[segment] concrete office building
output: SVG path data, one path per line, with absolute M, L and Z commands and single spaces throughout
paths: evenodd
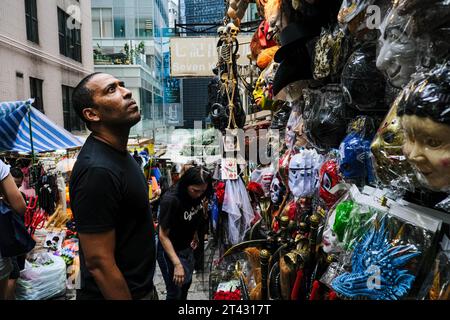
M 0 14 L 0 101 L 14 101 L 35 98 L 35 107 L 45 113 L 52 121 L 70 131 L 77 133 L 85 130 L 85 126 L 74 112 L 71 106 L 71 96 L 73 89 L 83 77 L 94 71 L 92 51 L 91 0 L 1 0 Z M 77 21 L 71 18 L 76 17 Z
M 163 106 L 163 93 L 162 70 L 163 62 L 161 37 L 163 28 L 168 26 L 169 22 L 167 1 L 161 0 L 137 0 L 133 1 L 119 0 L 92 0 L 92 26 L 93 34 L 92 45 L 96 51 L 95 58 L 95 71 L 109 73 L 125 81 L 126 85 L 132 92 L 141 109 L 142 121 L 133 127 L 131 134 L 143 137 L 157 137 L 158 133 L 166 129 Z M 138 51 L 139 44 L 143 45 L 141 53 L 131 54 L 132 50 Z M 130 53 L 127 55 L 127 46 Z

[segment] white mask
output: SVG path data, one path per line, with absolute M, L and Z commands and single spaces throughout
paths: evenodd
M 336 212 L 336 210 L 333 210 L 327 222 L 322 238 L 322 245 L 323 251 L 327 254 L 331 253 L 338 252 L 340 249 L 338 245 L 338 239 L 337 234 L 335 234 L 332 228 L 335 222 Z
M 303 197 L 311 196 L 315 192 L 318 179 L 318 171 L 322 158 L 315 150 L 308 150 L 304 149 L 291 158 L 289 165 L 289 188 L 296 199 Z
M 419 51 L 417 39 L 410 36 L 409 31 L 411 22 L 408 16 L 399 16 L 394 8 L 385 18 L 380 27 L 381 35 L 379 39 L 379 52 L 376 63 L 377 67 L 380 71 L 384 72 L 391 85 L 400 89 L 409 82 L 411 74 L 415 72 L 419 59 Z

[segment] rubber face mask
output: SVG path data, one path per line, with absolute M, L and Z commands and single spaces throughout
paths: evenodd
M 374 161 L 374 166 L 377 177 L 383 185 L 390 185 L 395 181 L 402 181 L 406 183 L 405 187 L 412 187 L 414 176 L 412 173 L 412 168 L 403 154 L 402 148 L 404 141 L 404 136 L 400 126 L 400 120 L 397 113 L 398 98 L 392 106 L 391 109 L 382 123 L 371 145 L 371 149 Z
M 346 134 L 347 121 L 346 118 L 346 107 L 340 86 L 332 85 L 327 86 L 317 90 L 312 90 L 308 89 L 304 91 L 305 106 L 303 115 L 304 123 L 304 129 L 308 142 L 317 149 L 324 151 L 333 148 L 337 148 Z
M 263 109 L 270 109 L 274 106 L 273 89 L 273 79 L 275 74 L 278 67 L 278 63 L 272 62 L 267 68 L 262 71 L 256 83 L 255 88 L 253 92 L 253 96 L 255 103 Z
M 295 198 L 307 197 L 312 195 L 316 189 L 316 185 L 318 180 L 318 168 L 320 164 L 321 158 L 319 154 L 317 154 L 316 150 L 310 150 L 304 149 L 292 157 L 289 164 L 289 187 Z
M 338 196 L 330 192 L 333 187 L 340 183 L 341 179 L 339 173 L 338 164 L 336 160 L 328 160 L 321 166 L 319 174 L 320 178 L 319 196 L 325 203 L 328 208 L 332 207 L 338 199 Z
M 353 53 L 348 60 L 342 72 L 341 79 L 345 98 L 347 103 L 351 106 L 361 111 L 375 111 L 387 109 L 384 103 L 385 91 L 385 80 L 383 74 L 376 68 L 376 45 L 369 43 L 364 45 Z
M 345 179 L 360 180 L 367 178 L 371 181 L 371 165 L 369 168 L 370 159 L 369 155 L 370 149 L 370 142 L 364 139 L 356 133 L 350 133 L 340 145 L 340 149 L 339 169 Z
M 275 176 L 272 181 L 270 188 L 270 194 L 271 200 L 273 204 L 277 205 L 281 204 L 282 200 L 286 193 L 286 189 L 285 187 L 278 178 L 278 177 Z
M 405 131 L 405 137 L 403 151 L 406 157 L 413 167 L 419 181 L 431 190 L 449 192 L 450 190 L 450 125 L 438 123 L 428 118 L 424 118 L 413 115 L 411 116 L 401 116 L 401 124 Z
M 322 238 L 322 246 L 323 250 L 326 254 L 333 253 L 337 252 L 341 250 L 338 245 L 338 239 L 337 235 L 333 230 L 333 226 L 335 222 L 336 214 L 336 210 L 332 210 L 330 217 L 328 219 Z
M 414 79 L 403 91 L 398 106 L 398 114 L 401 119 L 401 124 L 405 134 L 403 151 L 408 160 L 412 165 L 417 176 L 422 183 L 431 190 L 450 192 L 450 67 L 450 61 L 445 64 L 437 66 L 425 74 L 416 74 Z
M 288 149 L 292 149 L 296 141 L 296 134 L 295 130 L 301 120 L 301 114 L 298 112 L 292 111 L 289 118 L 286 128 L 285 137 L 285 143 Z
M 397 88 L 401 88 L 409 82 L 411 76 L 415 71 L 418 60 L 418 46 L 415 37 L 410 36 L 408 30 L 411 23 L 410 19 L 407 15 L 403 16 L 398 15 L 397 10 L 393 9 L 385 18 L 380 27 L 381 35 L 379 39 L 378 57 L 376 63 L 377 68 L 385 74 L 391 85 Z

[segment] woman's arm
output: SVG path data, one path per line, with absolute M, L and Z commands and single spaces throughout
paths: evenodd
M 12 208 L 15 212 L 22 216 L 24 216 L 26 209 L 26 205 L 21 193 L 17 187 L 12 177 L 9 173 L 8 176 L 0 182 L 0 194 L 3 195 L 6 201 Z
M 169 238 L 169 234 L 170 230 L 165 229 L 159 224 L 159 239 L 164 250 L 168 256 L 174 266 L 174 275 L 173 280 L 176 285 L 181 287 L 184 282 L 185 276 L 184 269 L 179 258 L 176 253 L 172 243 Z

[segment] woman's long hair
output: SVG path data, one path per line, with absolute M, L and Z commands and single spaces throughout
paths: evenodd
M 212 182 L 212 176 L 210 172 L 206 168 L 202 166 L 195 166 L 190 168 L 182 175 L 177 184 L 178 193 L 187 198 L 186 200 L 190 199 L 191 202 L 201 202 L 202 199 L 206 197 L 208 198 L 212 195 L 213 191 Z M 198 199 L 194 200 L 189 197 L 187 190 L 189 186 L 196 185 L 202 185 L 207 183 L 207 189 L 203 196 Z

